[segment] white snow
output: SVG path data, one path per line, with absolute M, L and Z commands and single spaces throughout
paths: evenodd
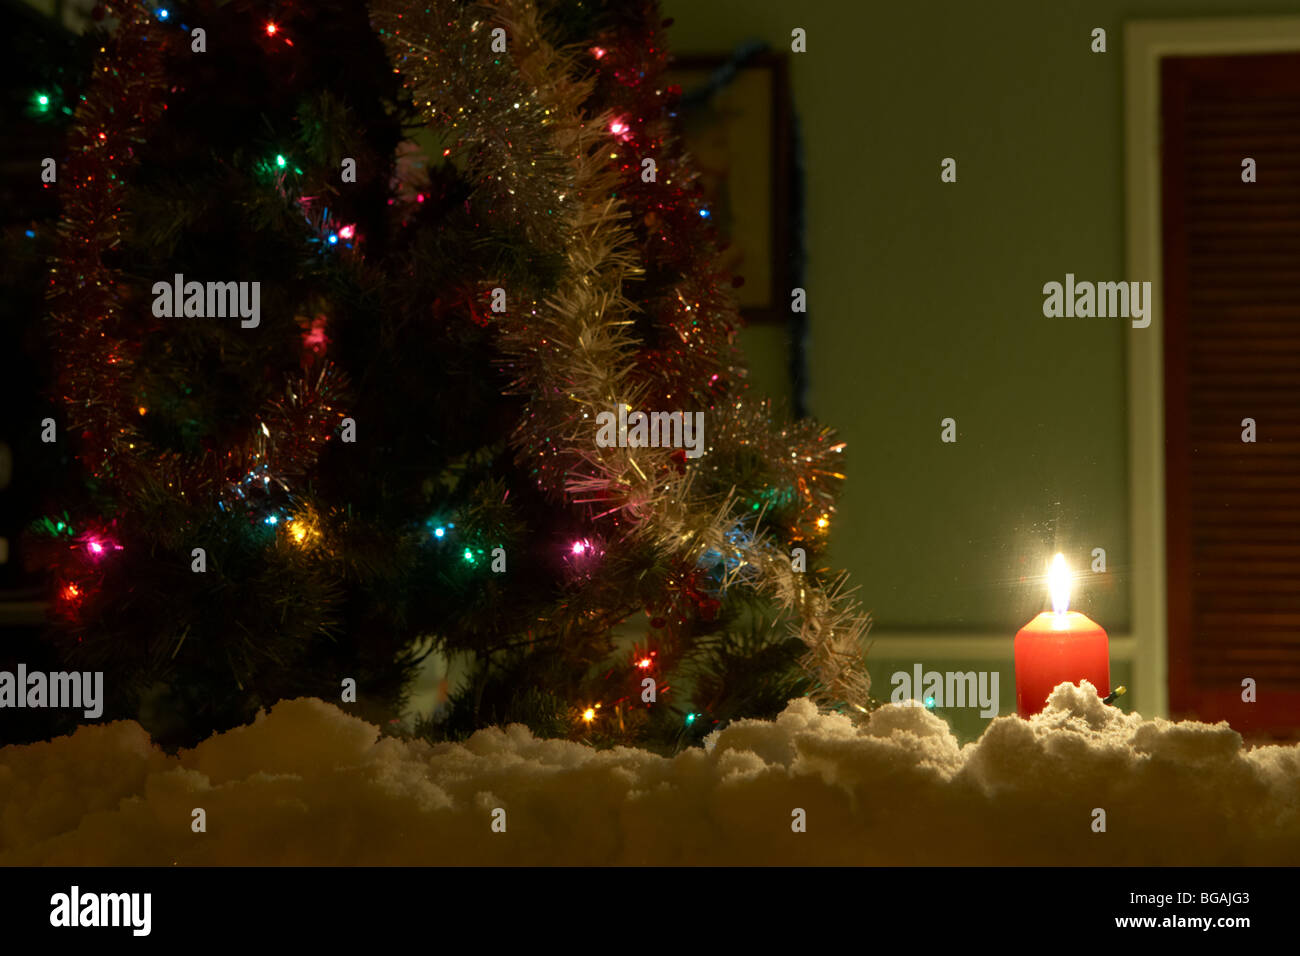
M 1103 705 L 1087 684 L 1057 687 L 1045 712 L 1027 721 L 1014 716 L 997 717 L 979 740 L 960 748 L 943 720 L 923 708 L 887 704 L 860 726 L 797 699 L 774 721 L 743 720 L 711 736 L 706 745 L 669 759 L 634 749 L 595 751 L 573 742 L 537 739 L 521 726 L 481 731 L 464 744 L 430 745 L 380 736 L 378 729 L 318 699 L 283 701 L 252 724 L 214 737 L 177 757 L 165 756 L 134 721 L 84 726 L 68 738 L 0 749 L 0 864 L 711 864 L 1294 864 L 1300 861 L 1300 745 L 1246 749 L 1229 726 L 1149 720 Z M 206 809 L 207 833 L 191 832 L 191 810 Z M 807 833 L 791 832 L 793 809 L 806 810 Z M 491 831 L 492 810 L 505 808 L 506 833 Z M 1106 810 L 1106 833 L 1092 831 L 1094 807 Z

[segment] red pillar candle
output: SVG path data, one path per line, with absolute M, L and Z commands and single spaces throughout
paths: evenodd
M 1043 711 L 1050 692 L 1061 682 L 1077 683 L 1086 678 L 1104 698 L 1110 693 L 1108 639 L 1105 631 L 1085 615 L 1068 609 L 1070 575 L 1063 555 L 1057 554 L 1049 572 L 1049 582 L 1054 610 L 1042 612 L 1017 633 L 1014 644 L 1017 709 L 1022 718 Z

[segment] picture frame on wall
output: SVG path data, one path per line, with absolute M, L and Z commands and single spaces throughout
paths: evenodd
M 676 59 L 666 78 L 683 89 L 681 115 L 686 145 L 699 170 L 699 179 L 711 217 L 726 247 L 721 254 L 721 266 L 745 279 L 736 292 L 743 318 L 750 324 L 786 322 L 794 269 L 791 101 L 787 58 L 784 54 L 765 50 L 744 56 L 740 63 L 734 54 L 685 55 Z

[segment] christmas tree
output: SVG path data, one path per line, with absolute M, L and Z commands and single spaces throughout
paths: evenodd
M 386 726 L 403 713 L 413 676 L 429 654 L 462 663 L 445 708 L 418 724 L 429 738 L 459 738 L 483 726 L 520 721 L 541 735 L 674 749 L 739 716 L 771 716 L 793 695 L 856 713 L 870 706 L 861 639 L 869 620 L 822 558 L 842 474 L 842 443 L 812 420 L 786 421 L 746 388 L 731 277 L 717 267 L 718 240 L 676 129 L 679 91 L 668 83 L 664 27 L 654 3 L 328 1 L 103 7 L 103 32 L 51 183 L 62 204 L 49 259 L 46 328 L 59 413 L 44 424 L 51 449 L 70 448 L 75 485 L 58 491 L 34 529 L 54 611 L 51 635 L 66 667 L 105 672 L 105 718 L 136 717 L 165 745 L 189 745 L 285 697 L 320 696 Z

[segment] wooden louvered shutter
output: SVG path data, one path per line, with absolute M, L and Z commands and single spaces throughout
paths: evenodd
M 1170 58 L 1162 60 L 1163 304 L 1165 366 L 1168 598 L 1170 708 L 1174 716 L 1227 721 L 1242 733 L 1291 739 L 1300 736 L 1300 54 Z M 1243 418 L 1257 422 L 1257 443 L 1242 443 Z M 1257 182 L 1242 182 L 1243 158 L 1257 161 Z M 1242 702 L 1242 680 L 1257 681 L 1257 702 Z

